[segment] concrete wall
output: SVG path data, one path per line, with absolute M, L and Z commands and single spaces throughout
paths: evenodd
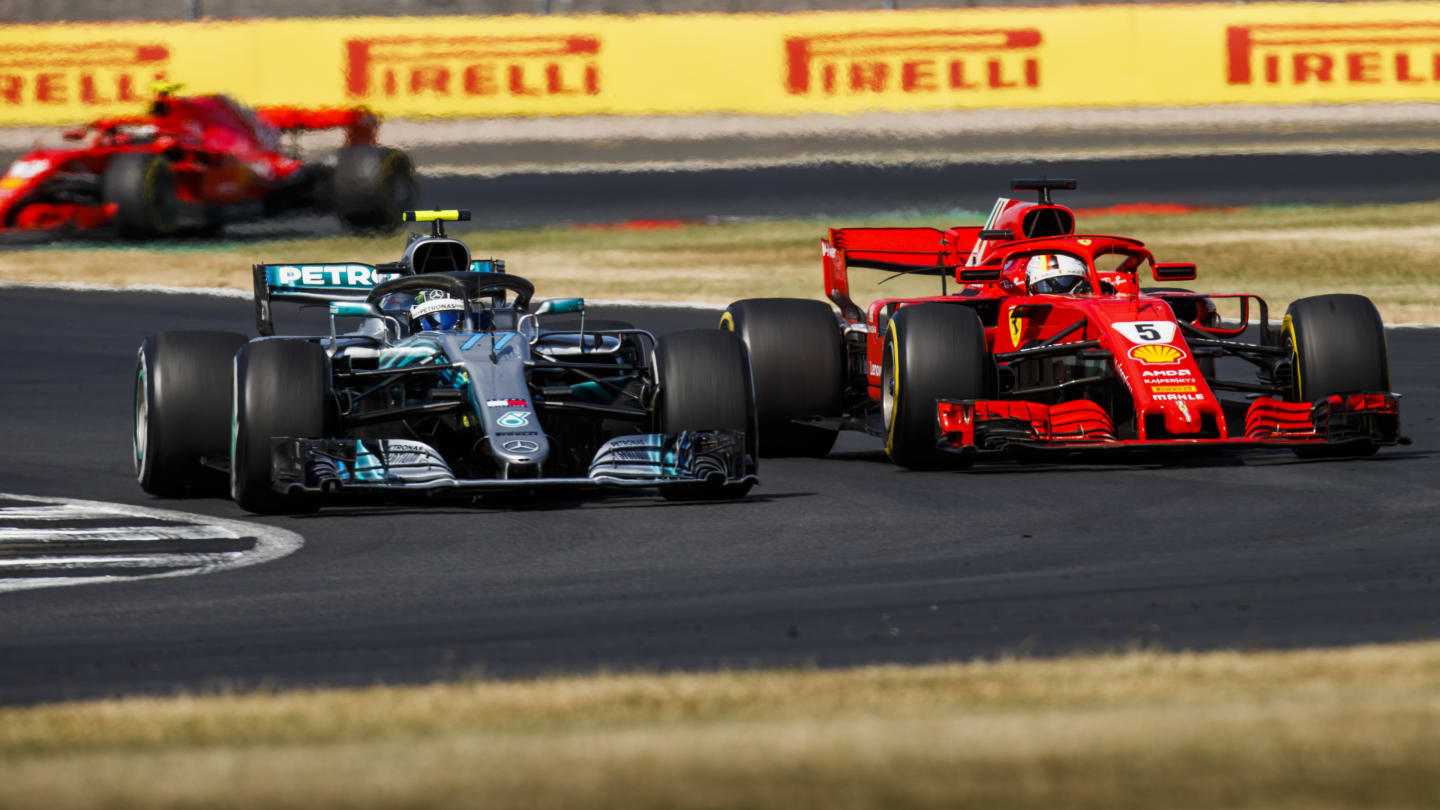
M 0 22 L 100 21 L 105 20 L 181 20 L 199 16 L 221 19 L 260 17 L 274 18 L 327 16 L 400 15 L 594 13 L 632 14 L 645 13 L 790 11 L 822 9 L 923 8 L 1021 5 L 1025 6 L 1076 5 L 1072 0 L 341 0 L 103 0 L 0 0 Z M 1108 0 L 1113 4 L 1135 0 Z M 1148 2 L 1169 2 L 1173 0 L 1144 0 Z

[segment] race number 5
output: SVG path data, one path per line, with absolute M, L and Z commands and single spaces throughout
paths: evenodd
M 1174 339 L 1176 324 L 1172 322 L 1160 321 L 1149 322 L 1117 322 L 1111 325 L 1133 344 L 1146 344 L 1169 343 Z

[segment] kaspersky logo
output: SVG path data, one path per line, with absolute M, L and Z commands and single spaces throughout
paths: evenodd
M 785 41 L 786 62 L 785 89 L 791 95 L 837 96 L 892 93 L 913 94 L 958 94 L 1019 88 L 1036 90 L 1042 81 L 1038 49 L 1042 38 L 1037 28 L 1009 29 L 920 29 L 787 37 Z
M 587 35 L 406 37 L 350 40 L 346 42 L 345 83 L 348 96 L 364 99 L 415 97 L 462 98 L 598 95 L 601 91 L 598 57 L 601 45 L 598 37 Z
M 37 106 L 79 104 L 99 107 L 145 101 L 150 83 L 164 77 L 170 54 L 168 46 L 161 43 L 124 40 L 107 40 L 85 43 L 8 45 L 0 54 L 0 104 L 7 106 Z
M 1376 23 L 1319 24 L 1275 24 L 1228 27 L 1227 32 L 1227 83 L 1231 85 L 1276 86 L 1352 86 L 1379 85 L 1400 86 L 1440 84 L 1440 22 L 1431 20 Z

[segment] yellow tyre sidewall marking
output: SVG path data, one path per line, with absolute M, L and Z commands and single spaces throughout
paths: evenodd
M 891 363 L 890 385 L 892 389 L 891 396 L 890 423 L 888 427 L 885 447 L 887 455 L 893 455 L 895 435 L 895 427 L 899 420 L 900 402 L 900 366 L 898 348 L 898 332 L 895 325 L 895 319 L 892 315 L 887 325 L 887 334 Z M 885 393 L 882 389 L 882 401 Z
M 719 325 L 719 328 L 734 333 L 736 330 L 732 315 L 728 310 L 722 314 Z
M 1297 397 L 1297 401 L 1306 401 L 1304 397 L 1303 380 L 1301 376 L 1300 346 L 1295 331 L 1291 314 L 1287 312 L 1282 321 L 1282 331 L 1289 336 L 1295 357 L 1294 370 Z

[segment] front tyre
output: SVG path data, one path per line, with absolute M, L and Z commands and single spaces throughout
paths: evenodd
M 328 360 L 320 345 L 296 340 L 263 340 L 247 344 L 234 359 L 234 402 L 231 432 L 231 495 L 240 507 L 253 513 L 276 514 L 310 511 L 318 507 L 318 500 L 313 495 L 291 495 L 275 492 L 272 486 L 272 437 L 319 438 L 327 436 L 326 419 L 330 376 Z
M 658 404 L 660 432 L 671 434 L 687 431 L 728 430 L 741 432 L 746 436 L 747 454 L 753 458 L 755 453 L 755 400 L 751 382 L 750 367 L 743 345 L 732 333 L 719 330 L 692 330 L 664 336 L 657 342 L 656 355 L 661 390 Z M 664 487 L 660 490 L 666 500 L 723 500 L 743 497 L 754 483 L 748 482 L 717 485 L 703 484 Z
M 1281 328 L 1293 352 L 1294 376 L 1293 400 L 1300 402 L 1314 402 L 1332 395 L 1362 392 L 1388 391 L 1390 387 L 1387 347 L 1381 318 L 1373 303 L 1364 296 L 1349 294 L 1331 294 L 1305 298 L 1293 302 L 1287 311 Z M 1370 456 L 1379 449 L 1376 445 L 1364 443 L 1327 447 L 1296 447 L 1293 451 L 1300 457 Z
M 246 342 L 244 334 L 212 331 L 163 332 L 145 337 L 137 355 L 134 389 L 132 456 L 137 480 L 145 493 L 163 497 L 220 494 L 224 492 L 223 474 L 203 464 L 205 459 L 222 460 L 227 455 L 233 357 Z
M 882 369 L 882 409 L 886 431 L 886 453 L 894 463 L 913 469 L 968 466 L 968 458 L 938 450 L 937 399 L 983 399 L 988 362 L 983 326 L 973 309 L 957 305 L 927 303 L 901 307 L 888 322 Z
M 814 300 L 770 298 L 741 300 L 731 304 L 721 318 L 720 327 L 736 334 L 746 346 L 752 368 L 759 425 L 759 449 L 763 456 L 824 456 L 832 449 L 838 430 L 794 421 L 800 418 L 839 415 L 844 381 L 844 353 L 837 321 L 830 305 Z

